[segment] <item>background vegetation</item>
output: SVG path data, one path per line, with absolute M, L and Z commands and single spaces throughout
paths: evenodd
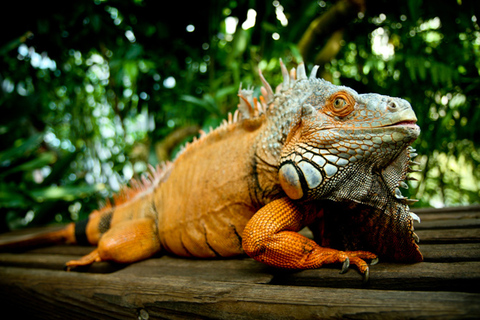
M 480 56 L 479 2 L 474 0 L 409 0 L 267 1 L 227 0 L 194 1 L 100 0 L 10 2 L 11 8 L 2 10 L 2 31 L 0 52 L 0 231 L 32 225 L 81 219 L 130 179 L 144 172 L 148 164 L 167 159 L 200 128 L 216 127 L 236 106 L 238 85 L 260 85 L 256 70 L 261 68 L 269 81 L 275 85 L 281 81 L 278 58 L 282 58 L 289 68 L 303 60 L 310 69 L 315 64 L 322 66 L 319 75 L 335 83 L 349 86 L 360 92 L 376 92 L 408 99 L 416 111 L 423 134 L 416 143 L 422 170 L 407 192 L 420 200 L 419 206 L 439 206 L 478 203 L 480 194 L 479 148 L 480 136 L 479 82 Z

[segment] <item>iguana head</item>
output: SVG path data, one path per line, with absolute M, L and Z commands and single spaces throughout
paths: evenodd
M 395 198 L 400 198 L 397 188 L 406 175 L 411 151 L 410 144 L 418 137 L 420 130 L 416 123 L 417 119 L 411 106 L 406 100 L 375 94 L 359 94 L 351 88 L 334 85 L 325 80 L 305 77 L 294 81 L 290 88 L 279 95 L 278 102 L 283 105 L 280 109 L 289 109 L 288 132 L 282 144 L 279 167 L 279 179 L 285 193 L 292 199 L 316 199 L 351 200 L 359 202 L 370 202 L 371 196 L 372 176 L 377 175 L 384 180 L 385 186 Z M 349 181 L 355 181 L 354 190 L 342 190 L 350 185 Z
M 382 251 L 396 260 L 419 260 L 421 256 L 413 240 L 412 217 L 417 217 L 409 212 L 407 199 L 402 196 L 398 186 L 405 186 L 404 182 L 411 163 L 410 158 L 415 155 L 410 146 L 420 133 L 420 129 L 416 124 L 417 119 L 410 103 L 403 99 L 376 94 L 360 94 L 348 87 L 334 85 L 327 81 L 315 77 L 316 70 L 307 78 L 303 64 L 289 75 L 282 63 L 284 81 L 274 94 L 262 77 L 265 87 L 264 96 L 270 97 L 266 114 L 270 123 L 269 135 L 265 139 L 272 146 L 281 146 L 271 151 L 278 154 L 279 180 L 282 188 L 289 198 L 303 202 L 330 200 L 340 203 L 365 205 L 373 210 L 356 210 L 355 214 L 369 215 L 368 219 L 355 219 L 365 221 L 366 225 L 357 231 L 366 233 L 375 231 L 376 235 L 384 227 L 376 225 L 373 229 L 371 220 L 385 226 L 391 222 L 398 230 L 385 233 L 391 236 L 392 244 L 407 240 L 409 254 L 395 253 L 391 246 L 385 248 L 373 247 L 372 251 Z M 352 239 L 351 244 L 343 243 L 347 247 L 362 247 L 366 244 L 354 244 Z

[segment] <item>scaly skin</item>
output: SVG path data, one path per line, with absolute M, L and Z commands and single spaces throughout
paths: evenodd
M 174 161 L 154 170 L 141 181 L 135 181 L 115 198 L 114 202 L 91 214 L 88 223 L 67 226 L 62 236 L 68 243 L 83 240 L 99 247 L 83 258 L 67 262 L 68 269 L 106 259 L 127 264 L 147 258 L 163 250 L 185 257 L 229 257 L 245 253 L 257 260 L 275 267 L 294 269 L 318 268 L 325 264 L 342 263 L 344 272 L 351 263 L 368 279 L 368 266 L 365 260 L 383 259 L 407 262 L 422 261 L 422 256 L 417 246 L 412 221 L 416 216 L 409 211 L 410 200 L 403 197 L 398 187 L 403 186 L 414 154 L 410 145 L 420 134 L 415 115 L 409 103 L 402 99 L 373 94 L 359 94 L 350 88 L 335 85 L 315 77 L 316 67 L 308 78 L 303 63 L 289 73 L 281 62 L 284 80 L 275 93 L 260 73 L 264 86 L 259 99 L 253 97 L 253 90 L 240 89 L 238 111 L 221 126 L 188 145 Z M 315 239 L 311 240 L 297 233 L 306 226 L 313 231 Z

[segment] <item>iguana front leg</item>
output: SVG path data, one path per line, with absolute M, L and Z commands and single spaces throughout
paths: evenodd
M 320 246 L 314 241 L 298 233 L 308 222 L 308 218 L 289 198 L 281 198 L 266 205 L 257 212 L 248 223 L 243 234 L 243 249 L 248 255 L 256 260 L 271 266 L 290 269 L 305 269 L 318 268 L 325 264 L 343 263 L 342 271 L 346 271 L 350 263 L 356 266 L 367 280 L 368 276 L 368 264 L 362 259 L 377 259 L 376 255 L 366 251 L 341 251 Z

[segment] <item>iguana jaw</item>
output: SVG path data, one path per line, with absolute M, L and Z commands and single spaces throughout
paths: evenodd
M 310 143 L 296 143 L 288 154 L 282 158 L 279 173 L 280 182 L 284 190 L 291 199 L 313 198 L 319 199 L 327 196 L 339 186 L 344 186 L 346 178 L 357 181 L 357 186 L 363 184 L 370 185 L 367 181 L 361 182 L 357 179 L 363 179 L 362 174 L 357 172 L 366 170 L 363 176 L 372 176 L 373 171 L 378 173 L 389 172 L 387 187 L 389 191 L 396 199 L 403 198 L 397 191 L 400 182 L 404 180 L 409 167 L 410 155 L 406 150 L 419 135 L 420 129 L 412 119 L 406 118 L 392 124 L 376 127 L 359 128 L 354 130 L 347 128 L 337 128 L 328 130 L 330 140 L 324 139 L 316 141 L 309 139 Z M 350 200 L 369 198 L 368 194 L 353 196 Z
M 398 111 L 394 113 L 389 113 L 388 115 L 390 119 L 391 119 L 389 124 L 382 124 L 377 127 L 384 127 L 382 128 L 391 127 L 395 127 L 399 126 L 412 127 L 414 126 L 417 127 L 416 122 L 417 122 L 417 118 L 412 108 L 411 107 Z M 386 121 L 383 118 L 382 121 Z

